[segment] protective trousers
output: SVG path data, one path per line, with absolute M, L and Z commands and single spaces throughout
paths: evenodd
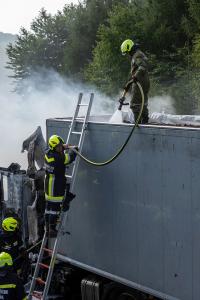
M 70 204 L 70 203 L 75 197 L 75 195 L 70 192 L 70 185 L 68 184 L 67 183 L 64 198 L 62 202 L 58 202 L 46 201 L 45 218 L 45 223 L 46 229 L 47 231 L 52 230 L 56 230 L 57 223 L 60 215 L 61 210 L 65 212 L 69 210 Z
M 143 110 L 139 123 L 143 124 L 147 124 L 149 120 L 149 115 L 148 108 L 147 104 L 144 104 Z M 134 105 L 130 106 L 133 112 L 134 116 L 134 117 L 135 122 L 138 118 L 140 113 L 141 108 L 141 104 L 132 104 Z
M 46 201 L 45 218 L 45 225 L 47 232 L 51 230 L 56 230 L 56 227 L 60 213 L 61 207 L 61 205 L 63 203 L 59 202 L 58 203 L 56 202 Z
M 139 113 L 141 109 L 142 101 L 142 96 L 140 91 L 136 83 L 133 83 L 132 88 L 132 97 L 130 103 L 130 107 L 133 112 L 135 120 L 135 121 L 138 119 Z M 145 82 L 140 82 L 143 89 L 144 97 L 144 105 L 143 110 L 139 124 L 140 123 L 145 124 L 146 122 L 147 124 L 149 119 L 148 106 L 148 96 L 149 86 L 148 82 L 143 81 Z

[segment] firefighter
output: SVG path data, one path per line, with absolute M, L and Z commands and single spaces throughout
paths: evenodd
M 2 230 L 0 233 L 0 252 L 5 252 L 9 253 L 14 261 L 14 267 L 16 271 L 20 269 L 21 261 L 22 257 L 21 256 L 25 251 L 25 249 L 23 245 L 21 234 L 19 230 L 19 222 L 16 218 L 12 217 L 6 217 L 2 222 Z
M 130 103 L 130 107 L 134 114 L 135 121 L 137 120 L 141 108 L 142 98 L 140 91 L 136 83 L 137 81 L 141 84 L 144 94 L 144 106 L 140 122 L 144 124 L 147 123 L 149 119 L 148 114 L 148 93 L 150 88 L 150 84 L 148 70 L 148 60 L 146 56 L 139 48 L 139 46 L 129 39 L 127 39 L 122 43 L 121 48 L 122 55 L 128 54 L 131 58 L 131 77 L 124 88 L 124 95 L 129 91 L 130 87 L 132 87 L 132 95 Z M 124 96 L 118 101 L 123 103 L 126 97 Z
M 20 280 L 15 272 L 13 272 L 13 262 L 12 258 L 10 254 L 6 252 L 1 252 L 0 255 L 0 299 L 5 300 L 27 300 L 26 294 L 21 280 Z
M 76 156 L 75 152 L 71 149 L 78 147 L 65 145 L 63 140 L 60 136 L 56 135 L 52 135 L 49 139 L 48 144 L 49 148 L 45 155 L 45 169 L 46 173 L 45 180 L 45 197 L 46 201 L 45 216 L 46 229 L 50 236 L 56 236 L 56 224 L 60 214 L 61 209 L 66 212 L 69 208 L 69 202 L 76 196 L 69 192 L 69 184 L 66 183 L 66 179 L 65 172 L 66 166 L 73 162 L 75 160 Z

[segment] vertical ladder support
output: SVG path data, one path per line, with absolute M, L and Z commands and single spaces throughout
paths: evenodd
M 80 137 L 78 145 L 79 151 L 81 153 L 85 136 L 85 130 L 87 125 L 91 110 L 92 105 L 93 103 L 94 95 L 93 92 L 90 96 L 89 102 L 88 105 L 86 114 L 83 121 Z M 71 191 L 73 191 L 75 180 L 76 178 L 76 174 L 78 167 L 80 159 L 78 155 L 77 157 L 72 170 L 72 177 L 70 187 Z M 67 141 L 71 140 L 70 139 L 71 133 L 69 133 L 68 136 Z
M 74 115 L 71 122 L 70 128 L 69 130 L 67 139 L 66 144 L 69 144 L 69 139 L 73 130 L 74 125 L 75 121 L 75 119 L 78 115 L 80 107 L 80 104 L 82 100 L 83 94 L 84 93 L 80 93 L 79 95 L 77 104 Z
M 36 278 L 38 277 L 40 268 L 39 265 L 42 261 L 43 256 L 44 252 L 44 249 L 46 245 L 47 241 L 47 236 L 46 229 L 45 231 L 42 242 L 38 258 L 34 272 L 33 279 L 32 278 L 29 294 L 29 298 L 27 299 L 31 299 L 33 297 L 31 296 L 34 291 L 34 290 L 36 283 Z

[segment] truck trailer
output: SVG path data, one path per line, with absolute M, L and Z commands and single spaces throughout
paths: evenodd
M 61 264 L 71 270 L 80 281 L 82 299 L 86 300 L 137 299 L 150 299 L 183 300 L 200 300 L 200 203 L 199 199 L 200 191 L 199 177 L 200 173 L 200 127 L 191 127 L 158 125 L 148 124 L 137 127 L 129 142 L 119 157 L 110 164 L 103 167 L 93 166 L 80 159 L 73 191 L 77 197 L 72 201 L 65 226 L 69 234 L 63 235 L 57 257 Z M 116 124 L 109 123 L 110 116 L 91 116 L 87 125 L 82 151 L 83 155 L 94 161 L 103 161 L 113 156 L 125 141 L 132 128 L 133 124 L 124 123 Z M 66 140 L 71 122 L 71 118 L 53 118 L 46 120 L 47 139 L 54 134 L 58 134 Z M 77 121 L 77 131 L 81 125 L 81 121 Z M 76 144 L 76 137 L 72 143 Z

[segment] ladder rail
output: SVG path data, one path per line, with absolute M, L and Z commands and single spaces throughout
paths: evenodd
M 74 125 L 76 117 L 78 116 L 80 106 L 79 105 L 81 102 L 83 95 L 83 93 L 80 93 L 79 96 L 77 104 L 74 115 L 72 118 L 71 124 L 69 130 L 67 139 L 66 144 L 70 143 L 69 142 L 69 138 L 70 140 L 71 133 L 73 130 Z
M 94 96 L 93 92 L 90 96 L 90 98 L 87 113 L 86 113 L 82 128 L 78 146 L 79 150 L 80 154 L 81 153 L 85 136 L 85 129 L 88 122 L 89 117 L 91 110 L 91 109 L 93 102 Z M 77 171 L 80 159 L 79 155 L 76 159 L 76 161 L 72 171 L 72 178 L 70 186 L 71 191 L 73 191 L 74 186 L 75 182 L 76 172 Z
M 38 258 L 34 272 L 33 279 L 32 279 L 28 297 L 33 297 L 32 296 L 32 294 L 34 290 L 36 282 L 36 278 L 37 278 L 39 273 L 40 267 L 39 265 L 42 260 L 44 252 L 44 248 L 46 244 L 47 240 L 47 235 L 46 231 L 45 231 L 43 239 L 40 250 Z M 30 299 L 32 298 L 28 298 Z
M 58 234 L 53 247 L 51 259 L 48 272 L 47 275 L 45 286 L 43 291 L 42 300 L 45 300 L 48 293 L 51 282 L 51 278 L 53 273 L 55 263 L 58 249 L 61 237 L 62 237 L 62 224 L 64 217 L 64 212 L 61 212 L 60 223 L 59 222 Z M 67 212 L 66 213 L 67 215 Z

